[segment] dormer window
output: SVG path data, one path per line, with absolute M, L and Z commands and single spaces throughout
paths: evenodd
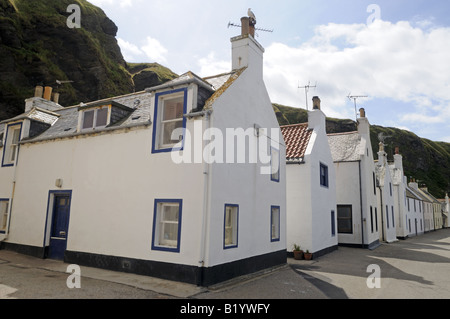
M 174 150 L 174 146 L 183 141 L 183 130 L 186 126 L 186 121 L 183 115 L 186 113 L 187 97 L 187 89 L 180 89 L 167 92 L 159 93 L 155 94 L 155 124 L 153 130 L 153 142 L 152 151 L 153 153 L 162 152 L 168 152 Z
M 81 129 L 84 130 L 100 128 L 104 127 L 108 125 L 109 117 L 109 106 L 101 106 L 103 107 L 92 109 L 83 110 L 82 123 Z

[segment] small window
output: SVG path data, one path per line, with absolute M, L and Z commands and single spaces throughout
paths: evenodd
M 370 224 L 371 228 L 371 231 L 373 234 L 374 230 L 373 215 L 373 209 L 371 205 L 370 208 L 370 214 L 371 226 Z
M 377 207 L 375 207 L 375 229 L 377 233 L 378 231 L 378 218 L 377 211 Z
M 156 94 L 155 99 L 155 115 L 154 117 L 156 122 L 153 129 L 153 140 L 152 153 L 173 151 L 176 145 L 183 141 L 184 129 L 186 126 L 186 119 L 183 117 L 186 112 L 186 103 L 187 89 L 180 89 Z M 180 151 L 180 148 L 175 149 Z
M 395 207 L 391 206 L 392 220 L 392 226 L 395 227 L 395 219 L 394 208 Z
M 281 240 L 280 239 L 280 207 L 278 206 L 271 206 L 271 240 L 272 242 Z
M 155 200 L 154 215 L 153 232 L 152 249 L 157 250 L 162 250 L 176 252 L 180 251 L 181 216 L 182 212 L 182 200 L 160 200 Z
M 4 233 L 6 232 L 7 222 L 8 213 L 9 201 L 8 199 L 0 199 L 0 233 Z
M 279 150 L 275 149 L 276 148 L 271 148 L 271 181 L 279 182 L 280 180 L 280 155 Z
M 333 238 L 335 235 L 335 212 L 333 209 L 331 212 L 331 234 Z
M 13 166 L 17 159 L 19 144 L 21 133 L 22 124 L 20 123 L 18 124 L 12 124 L 7 127 L 6 139 L 5 146 L 3 151 L 3 155 L 2 166 Z
M 389 216 L 388 207 L 386 204 L 386 218 L 387 228 L 389 228 Z
M 320 184 L 321 186 L 328 187 L 328 166 L 324 165 L 325 164 L 320 163 Z
M 99 128 L 107 126 L 108 122 L 108 116 L 109 112 L 108 107 L 104 107 L 100 108 L 88 110 L 83 111 L 82 128 L 84 130 Z
M 233 248 L 238 246 L 238 224 L 239 206 L 237 205 L 225 204 L 224 223 L 224 249 Z
M 352 219 L 352 206 L 350 205 L 338 205 L 337 207 L 338 217 L 337 215 L 338 221 L 338 233 L 342 233 L 351 234 L 353 233 L 352 226 L 353 226 Z

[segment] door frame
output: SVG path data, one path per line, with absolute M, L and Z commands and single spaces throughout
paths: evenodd
M 50 257 L 49 256 L 50 240 L 52 227 L 53 223 L 53 217 L 55 206 L 55 198 L 59 195 L 63 195 L 69 197 L 70 202 L 68 210 L 68 216 L 66 236 L 66 248 L 69 237 L 69 233 L 70 215 L 72 200 L 72 190 L 50 190 L 48 194 L 47 209 L 46 219 L 45 223 L 44 236 L 43 246 L 44 250 L 44 258 Z

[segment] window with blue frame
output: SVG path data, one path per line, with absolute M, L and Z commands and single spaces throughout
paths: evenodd
M 320 163 L 320 185 L 326 187 L 330 186 L 329 185 L 328 174 L 328 166 L 322 163 Z
M 239 210 L 239 206 L 234 204 L 225 204 L 224 215 L 224 249 L 226 249 L 238 247 L 238 228 Z
M 178 89 L 155 94 L 155 100 L 154 123 L 153 130 L 152 153 L 176 151 L 184 149 L 182 145 L 183 141 L 184 131 L 186 127 L 186 120 L 183 114 L 186 114 L 187 102 L 187 88 L 182 89 Z
M 21 133 L 22 123 L 12 124 L 8 125 L 6 131 L 5 144 L 3 148 L 2 166 L 14 166 L 17 159 L 18 154 L 19 144 Z
M 9 203 L 9 199 L 1 199 L 0 197 L 0 233 L 5 233 L 6 231 L 7 223 L 8 211 Z
M 280 241 L 280 206 L 271 206 L 271 242 Z
M 176 252 L 180 251 L 181 220 L 182 216 L 182 199 L 155 199 L 154 208 L 153 228 L 152 249 L 165 251 Z

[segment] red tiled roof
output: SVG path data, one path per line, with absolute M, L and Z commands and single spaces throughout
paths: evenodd
M 302 123 L 293 125 L 281 126 L 281 130 L 286 144 L 286 159 L 294 159 L 303 158 L 305 154 L 312 132 L 312 130 L 308 129 L 308 123 Z

